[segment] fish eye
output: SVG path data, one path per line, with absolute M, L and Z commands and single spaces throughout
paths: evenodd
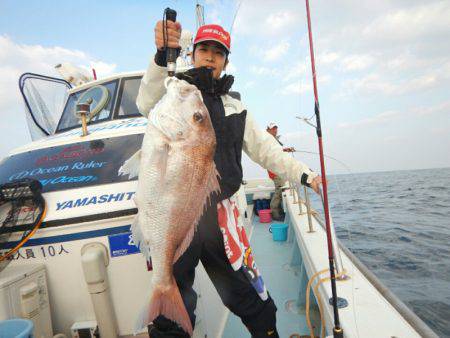
M 194 121 L 197 122 L 201 122 L 203 120 L 203 116 L 198 112 L 195 112 L 193 116 Z

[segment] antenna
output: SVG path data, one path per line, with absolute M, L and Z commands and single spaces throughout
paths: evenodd
M 202 26 L 205 25 L 204 14 L 204 7 L 198 3 L 197 2 L 196 9 L 197 25 L 197 29 Z

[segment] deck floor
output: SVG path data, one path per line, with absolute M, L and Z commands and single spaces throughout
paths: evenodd
M 253 219 L 253 228 L 250 240 L 256 263 L 259 268 L 267 288 L 275 302 L 278 309 L 277 314 L 277 329 L 281 338 L 287 338 L 294 333 L 299 334 L 306 334 L 308 331 L 304 314 L 297 314 L 286 310 L 286 302 L 297 299 L 299 293 L 300 281 L 300 277 L 299 273 L 289 267 L 292 251 L 292 246 L 295 244 L 284 242 L 276 242 L 272 240 L 272 235 L 269 231 L 270 223 L 259 223 L 259 219 L 256 215 Z M 231 312 L 225 327 L 223 338 L 248 338 L 250 335 L 240 319 Z

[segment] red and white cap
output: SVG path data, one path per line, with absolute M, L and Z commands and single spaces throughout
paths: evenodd
M 230 52 L 231 44 L 231 39 L 230 34 L 226 31 L 219 25 L 209 24 L 211 25 L 205 25 L 200 27 L 197 32 L 196 36 L 194 40 L 194 45 L 201 42 L 208 41 L 215 41 L 219 43 L 225 47 L 228 52 Z

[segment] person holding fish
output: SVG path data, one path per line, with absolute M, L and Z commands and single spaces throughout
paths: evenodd
M 242 103 L 228 94 L 234 79 L 229 75 L 221 76 L 227 65 L 231 47 L 230 34 L 218 25 L 206 25 L 199 28 L 195 37 L 192 57 L 193 69 L 167 79 L 165 47 L 178 48 L 182 28 L 179 22 L 166 21 L 167 28 L 163 33 L 163 21 L 158 21 L 155 27 L 155 42 L 157 50 L 142 80 L 136 102 L 140 112 L 149 119 L 141 151 L 125 162 L 120 170 L 120 174 L 139 175 L 136 197 L 138 213 L 132 227 L 133 238 L 153 267 L 151 296 L 138 320 L 136 330 L 148 327 L 149 337 L 189 337 L 193 333 L 197 295 L 193 288 L 196 266 L 201 261 L 223 302 L 233 313 L 239 316 L 253 338 L 279 337 L 276 327 L 276 306 L 266 289 L 258 269 L 237 211 L 235 194 L 240 187 L 243 176 L 241 162 L 242 151 L 246 152 L 251 159 L 287 180 L 303 184 L 319 193 L 320 177 L 306 166 L 285 153 L 272 136 L 260 129 Z

